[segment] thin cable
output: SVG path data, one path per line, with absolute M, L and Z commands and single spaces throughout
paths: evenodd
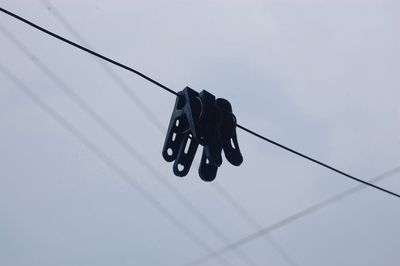
M 86 52 L 122 68 L 134 73 L 156 85 L 172 94 L 177 96 L 178 93 L 140 72 L 134 69 L 116 61 L 87 48 L 58 35 L 48 30 L 41 27 L 36 24 L 13 13 L 5 9 L 0 7 L 0 11 L 33 27 L 51 36 L 75 47 Z M 398 198 L 400 198 L 400 194 L 391 191 L 375 185 L 346 173 L 338 169 L 328 165 L 318 160 L 312 158 L 308 156 L 296 151 L 277 142 L 263 136 L 237 123 L 237 127 L 261 139 L 306 159 L 320 165 L 337 173 L 347 177 L 355 181 L 359 182 L 376 189 L 389 194 Z
M 25 23 L 55 38 L 75 47 L 108 62 L 129 71 L 134 73 L 165 90 L 174 95 L 179 95 L 175 91 L 162 84 L 142 73 L 126 65 L 116 61 L 110 58 L 105 56 L 85 47 L 74 42 L 61 36 L 46 29 L 20 16 L 1 7 L 0 6 L 0 11 Z
M 100 66 L 110 77 L 129 97 L 142 111 L 147 117 L 149 121 L 153 123 L 161 134 L 164 134 L 165 128 L 153 112 L 147 106 L 129 87 L 123 80 L 119 78 L 117 74 L 102 60 L 96 58 L 96 61 Z M 39 0 L 53 16 L 78 40 L 81 45 L 83 45 L 89 49 L 92 49 L 89 44 L 85 39 L 68 21 L 57 9 L 50 1 L 46 0 Z M 202 217 L 199 220 L 204 221 L 205 219 L 205 223 L 210 224 L 206 227 L 212 228 L 213 235 L 218 235 L 223 241 L 225 245 L 229 241 L 225 235 L 221 234 L 217 228 L 210 226 L 211 223 L 206 218 Z M 253 261 L 248 258 L 246 262 L 251 265 L 256 265 Z M 193 210 L 195 206 L 191 206 L 190 210 Z M 28 57 L 33 59 L 32 55 Z
M 121 88 L 133 103 L 140 108 L 140 109 L 148 119 L 150 122 L 151 120 L 158 130 L 164 133 L 165 127 L 163 124 L 151 110 L 134 92 L 114 71 L 105 61 L 98 58 L 94 57 L 99 65 L 111 79 L 115 82 L 117 86 Z M 40 0 L 49 12 L 71 33 L 80 44 L 92 50 L 92 48 L 89 43 L 85 39 L 67 20 L 49 1 L 45 0 Z
M 338 172 L 336 173 L 342 174 L 355 180 L 363 183 L 366 185 L 371 185 L 366 182 L 352 176 L 348 175 L 343 172 L 318 161 L 302 154 L 273 141 L 261 136 L 258 134 L 242 126 L 238 125 L 238 127 L 254 135 L 271 143 L 287 150 L 307 159 L 319 164 L 332 170 Z M 57 35 L 54 35 L 41 28 L 37 28 L 43 31 L 53 36 L 81 49 L 109 62 L 126 69 L 131 71 L 161 87 L 165 89 L 166 87 L 151 79 L 138 72 L 108 58 L 100 55 L 92 51 L 91 53 L 88 49 L 84 49 L 84 48 L 69 42 L 63 38 Z M 393 195 L 398 196 L 397 194 L 394 194 L 389 191 L 380 188 L 376 186 L 372 186 L 375 188 L 380 189 Z M 176 95 L 176 92 L 167 89 L 168 91 Z M 26 21 L 25 22 L 36 28 L 34 24 L 31 24 Z M 1 11 L 4 11 L 1 7 Z M 12 14 L 5 12 L 10 15 Z M 16 18 L 21 18 L 17 16 Z
M 130 98 L 134 103 L 134 104 L 138 105 L 143 112 L 148 118 L 157 128 L 160 133 L 164 134 L 164 127 L 161 122 L 157 119 L 156 115 L 148 108 L 146 104 L 142 102 L 140 98 L 136 96 L 136 95 L 123 80 L 119 78 L 115 72 L 102 60 L 96 58 L 100 66 Z M 80 44 L 92 50 L 89 43 L 85 39 L 72 25 L 58 10 L 50 1 L 46 0 L 39 0 L 51 14 L 78 40 Z M 282 248 L 279 249 L 282 250 Z
M 124 149 L 136 160 L 163 186 L 191 213 L 225 245 L 229 244 L 230 241 L 228 237 L 220 230 L 204 215 L 177 189 L 171 185 L 169 179 L 163 178 L 161 174 L 131 145 L 129 141 L 119 134 L 117 130 L 108 123 L 95 111 L 58 76 L 49 68 L 34 54 L 26 47 L 11 33 L 0 24 L 0 31 L 30 60 L 47 76 L 73 101 L 85 112 L 118 143 Z M 240 258 L 248 265 L 257 265 L 251 258 L 247 256 L 240 250 L 235 250 L 235 254 Z
M 177 217 L 165 207 L 137 182 L 132 177 L 93 142 L 82 133 L 79 129 L 74 126 L 65 118 L 44 101 L 32 90 L 31 90 L 6 68 L 0 64 L 0 72 L 12 82 L 26 96 L 59 124 L 92 152 L 121 178 L 125 182 L 134 189 L 157 210 L 191 240 L 205 251 L 210 252 L 211 248 L 200 238 L 195 234 Z M 220 265 L 230 265 L 228 262 L 221 258 L 219 259 Z
M 161 122 L 157 118 L 155 114 L 148 108 L 146 104 L 142 102 L 123 80 L 119 78 L 115 72 L 102 60 L 96 58 L 98 63 L 117 85 L 130 97 L 134 104 L 138 105 L 143 112 L 148 118 L 157 128 L 160 133 L 164 134 L 165 129 Z M 50 1 L 46 0 L 39 0 L 49 12 L 78 40 L 80 44 L 90 49 L 92 49 L 91 45 L 86 40 L 58 10 Z M 257 224 L 255 220 L 251 218 L 250 214 L 245 211 L 228 193 L 225 189 L 216 183 L 214 187 L 217 186 L 216 192 L 247 222 L 257 231 L 261 229 L 261 225 Z M 267 241 L 282 257 L 286 261 L 288 265 L 295 266 L 297 265 L 282 247 L 270 236 L 266 236 Z
M 259 134 L 245 127 L 238 124 L 237 123 L 237 127 L 261 139 L 281 148 L 299 156 L 322 166 L 342 175 L 361 183 L 368 186 L 372 187 L 376 189 L 387 193 L 393 196 L 400 198 L 400 195 L 396 193 L 368 182 L 351 175 L 344 172 L 334 167 L 328 165 L 320 161 L 301 153 L 270 139 Z
M 349 196 L 355 193 L 363 190 L 368 188 L 362 184 L 357 185 L 352 188 L 348 189 L 343 192 L 321 202 L 300 211 L 276 223 L 266 227 L 254 233 L 242 238 L 235 242 L 227 246 L 222 248 L 192 262 L 184 265 L 191 266 L 199 265 L 212 259 L 216 258 L 229 251 L 250 242 L 255 239 L 267 234 L 300 219 L 317 211 Z M 373 178 L 368 181 L 373 182 L 377 182 L 394 175 L 400 173 L 400 167 L 396 167 Z
M 213 182 L 213 187 L 224 200 L 237 212 L 239 216 L 240 216 L 251 226 L 252 226 L 255 231 L 259 231 L 262 230 L 262 226 L 258 223 L 244 207 L 236 201 L 234 197 L 230 194 L 221 186 L 217 182 Z M 294 260 L 278 242 L 269 234 L 264 234 L 264 238 L 279 254 L 285 261 L 288 265 L 292 266 L 296 266 L 298 265 Z
M 131 99 L 136 104 L 141 108 L 143 112 L 162 134 L 164 134 L 164 128 L 156 116 L 133 92 L 117 75 L 103 60 L 97 59 L 96 61 L 121 89 L 123 89 Z M 261 227 L 242 206 L 240 206 L 236 200 L 228 194 L 223 187 L 215 183 L 213 187 L 215 188 L 217 193 L 247 222 L 257 231 L 261 229 Z M 53 16 L 84 46 L 92 49 L 89 43 L 84 38 L 72 25 L 58 10 L 50 1 L 46 0 L 39 0 Z M 269 234 L 266 238 L 267 242 L 278 252 L 287 263 L 288 265 L 295 266 L 297 265 L 287 253 Z

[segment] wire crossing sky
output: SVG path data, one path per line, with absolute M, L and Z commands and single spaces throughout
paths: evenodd
M 139 163 L 144 166 L 151 175 L 158 181 L 160 185 L 164 187 L 190 212 L 195 216 L 215 235 L 226 245 L 230 243 L 226 235 L 213 224 L 207 217 L 197 210 L 181 192 L 171 185 L 169 179 L 164 178 L 162 174 L 153 167 L 150 162 L 145 158 L 114 128 L 108 123 L 78 95 L 55 73 L 40 60 L 40 59 L 30 52 L 28 48 L 21 43 L 7 30 L 0 25 L 0 31 L 19 49 L 50 79 L 61 88 L 61 90 L 79 106 L 100 125 L 102 129 L 115 139 L 121 146 L 124 149 Z M 247 256 L 239 250 L 235 250 L 236 255 L 243 260 L 248 265 L 257 265 Z
M 66 43 L 84 51 L 108 62 L 134 73 L 172 94 L 177 95 L 177 92 L 160 83 L 144 74 L 132 68 L 107 57 L 89 49 L 67 39 L 44 28 L 12 12 L 0 7 L 0 11 L 33 27 L 49 35 Z M 356 181 L 396 197 L 400 199 L 400 194 L 391 191 L 363 180 L 352 175 L 346 173 L 320 161 L 303 154 L 277 142 L 263 136 L 239 124 L 238 123 L 237 127 L 261 139 L 281 148 L 317 164 L 335 172 Z
M 276 146 L 268 144 L 242 129 L 236 129 L 245 159 L 241 167 L 225 166 L 214 183 L 204 183 L 193 170 L 184 179 L 172 175 L 170 166 L 159 158 L 175 97 L 164 94 L 154 84 L 109 62 L 75 48 L 7 15 L 0 15 L 1 64 L 14 78 L 0 72 L 0 207 L 1 214 L 0 265 L 26 266 L 31 265 L 162 265 L 169 266 L 199 264 L 206 266 L 231 265 L 274 265 L 278 266 L 396 265 L 400 258 L 396 248 L 400 245 L 400 211 L 398 201 L 359 182 L 341 177 L 337 173 Z M 400 77 L 396 71 L 400 57 L 397 32 L 399 3 L 390 0 L 344 1 L 288 0 L 212 1 L 187 2 L 178 0 L 124 1 L 116 3 L 105 0 L 40 0 L 34 1 L 2 0 L 0 6 L 77 44 L 140 71 L 177 92 L 187 86 L 200 90 L 204 89 L 231 102 L 240 124 L 261 135 L 373 184 L 400 194 L 399 171 L 394 169 L 392 178 L 370 179 L 400 164 L 400 108 L 398 104 Z M 92 143 L 117 167 L 139 185 L 190 232 L 192 238 L 134 189 L 106 162 L 27 97 L 15 83 L 16 78 Z M 349 196 L 339 196 L 353 187 L 362 188 Z M 200 160 L 198 152 L 193 163 L 196 169 Z M 244 253 L 252 262 L 244 260 L 236 251 Z M 254 235 L 251 240 L 231 246 Z M 145 166 L 134 154 L 147 161 Z M 228 246 L 226 252 L 215 254 Z
M 135 189 L 138 193 L 156 209 L 167 219 L 179 229 L 185 235 L 200 247 L 206 251 L 211 252 L 211 248 L 200 238 L 192 231 L 190 227 L 182 223 L 178 217 L 159 202 L 129 174 L 122 168 L 118 164 L 118 162 L 112 159 L 91 140 L 82 133 L 78 128 L 74 126 L 64 117 L 56 111 L 30 89 L 4 66 L 0 64 L 0 72 L 16 85 L 22 92 L 38 106 L 42 109 L 58 123 L 74 136 L 110 168 L 124 181 L 131 187 Z M 217 259 L 221 265 L 229 266 L 231 264 L 222 258 Z M 149 171 L 155 171 L 151 167 Z M 139 156 L 138 160 L 143 160 Z M 158 177 L 158 172 L 154 174 Z M 152 166 L 146 165 L 147 168 Z M 142 164 L 146 164 L 145 160 Z M 173 194 L 177 196 L 181 194 Z
M 142 111 L 155 126 L 162 135 L 164 134 L 164 127 L 155 114 L 139 97 L 132 92 L 127 84 L 120 78 L 116 74 L 109 66 L 107 63 L 102 60 L 96 60 L 103 69 L 128 96 L 134 104 L 138 106 Z M 240 204 L 237 200 L 236 200 L 221 186 L 214 182 L 213 184 L 216 192 L 247 222 L 256 230 L 260 230 L 261 226 L 255 220 Z M 80 43 L 90 49 L 92 49 L 89 44 L 84 38 L 68 21 L 57 9 L 56 7 L 46 0 L 40 0 L 46 8 Z M 265 237 L 267 243 L 269 243 L 281 256 L 287 263 L 289 265 L 293 266 L 297 265 L 294 261 L 279 243 L 269 235 Z M 197 214 L 197 216 L 206 223 L 203 223 L 217 235 L 219 235 L 221 240 L 226 243 L 226 236 L 219 230 L 209 222 L 207 218 L 202 215 Z M 243 259 L 249 264 L 254 264 L 246 258 Z M 191 211 L 193 212 L 194 206 L 190 206 Z M 243 257 L 243 255 L 238 254 L 239 257 Z M 23 46 L 22 43 L 16 46 Z M 176 193 L 176 192 L 171 190 L 171 192 Z M 30 57 L 32 58 L 31 52 Z
M 239 247 L 258 238 L 266 235 L 280 228 L 315 212 L 332 204 L 336 202 L 352 195 L 365 189 L 366 187 L 361 184 L 340 193 L 336 195 L 314 205 L 300 211 L 278 222 L 263 228 L 250 235 L 246 236 L 227 246 L 213 252 L 186 265 L 187 266 L 191 266 L 200 265 L 212 259 L 219 258 L 223 254 L 231 250 Z M 377 182 L 397 174 L 400 172 L 400 167 L 396 167 L 370 179 L 370 182 Z

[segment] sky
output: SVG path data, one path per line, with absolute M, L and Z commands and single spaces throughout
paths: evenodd
M 238 168 L 224 160 L 214 183 L 203 182 L 198 175 L 199 151 L 189 174 L 182 178 L 173 175 L 172 164 L 164 161 L 160 153 L 176 97 L 133 74 L 98 60 L 0 13 L 0 265 L 18 266 L 33 265 L 193 265 L 196 260 L 254 233 L 260 228 L 268 228 L 302 211 L 355 187 L 357 183 L 260 140 L 238 128 L 237 134 L 245 162 Z M 1 6 L 61 35 L 88 46 L 107 56 L 139 70 L 176 91 L 189 86 L 198 91 L 205 90 L 229 100 L 239 123 L 268 137 L 363 179 L 368 180 L 400 166 L 400 94 L 399 5 L 397 1 L 341 0 L 204 1 L 8 0 L 0 0 Z M 311 213 L 289 222 L 199 265 L 308 265 L 375 265 L 398 266 L 400 238 L 400 202 L 397 198 L 371 188 L 364 188 Z M 376 184 L 400 194 L 400 172 L 395 171 Z M 237 208 L 246 212 L 247 220 Z

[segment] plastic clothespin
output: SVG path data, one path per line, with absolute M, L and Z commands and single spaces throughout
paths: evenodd
M 164 144 L 162 155 L 167 162 L 175 161 L 173 167 L 174 174 L 178 176 L 185 176 L 189 171 L 199 144 L 200 133 L 199 130 L 199 121 L 201 113 L 201 104 L 198 93 L 187 86 L 183 91 L 179 92 L 175 104 L 171 117 L 170 122 Z
M 218 110 L 215 105 L 215 96 L 206 91 L 202 91 L 200 94 L 200 98 L 202 101 L 203 108 L 203 112 L 201 121 L 200 128 L 204 141 L 203 145 L 204 147 L 202 157 L 199 168 L 199 174 L 203 181 L 211 181 L 215 179 L 218 167 L 222 164 L 222 159 L 221 155 L 222 145 L 219 130 L 219 121 L 220 114 Z
M 215 99 L 215 96 L 204 90 L 198 93 L 187 86 L 183 91 L 179 92 L 177 97 L 165 140 L 162 154 L 165 160 L 169 162 L 175 161 L 173 167 L 174 174 L 178 176 L 185 176 L 189 171 L 199 144 L 204 147 L 199 169 L 199 174 L 202 180 L 207 181 L 211 181 L 215 179 L 218 168 L 222 163 L 222 159 L 221 152 L 224 151 L 225 156 L 230 163 L 236 166 L 240 165 L 243 160 L 239 147 L 236 134 L 236 119 L 232 112 L 232 108 L 229 102 L 224 99 Z
M 225 156 L 230 163 L 235 166 L 239 166 L 243 162 L 243 158 L 239 148 L 236 131 L 236 118 L 232 111 L 232 106 L 226 99 L 220 98 L 216 100 L 216 104 L 220 111 L 221 115 L 221 122 L 219 126 L 220 138 L 221 138 L 222 146 Z
M 214 148 L 217 150 L 219 155 L 223 149 L 226 158 L 232 165 L 239 166 L 243 162 L 243 158 L 240 150 L 237 138 L 236 129 L 236 118 L 232 112 L 232 108 L 230 103 L 225 99 L 220 98 L 216 100 L 215 105 L 218 112 L 217 120 L 218 126 L 218 132 L 219 142 L 215 144 Z M 199 169 L 199 174 L 201 178 L 205 181 L 211 181 L 215 179 L 219 165 L 215 164 L 210 158 L 209 154 L 210 154 L 209 146 L 205 146 L 204 148 L 202 157 Z

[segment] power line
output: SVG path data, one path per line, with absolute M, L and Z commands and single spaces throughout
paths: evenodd
M 229 238 L 220 230 L 187 199 L 180 191 L 170 184 L 167 178 L 162 178 L 160 173 L 130 144 L 130 142 L 117 132 L 117 130 L 108 123 L 96 112 L 77 94 L 58 76 L 53 72 L 37 57 L 31 52 L 8 31 L 0 24 L 0 31 L 24 54 L 46 75 L 55 83 L 59 86 L 64 93 L 71 99 L 98 124 L 124 149 L 136 160 L 163 186 L 190 212 L 224 244 L 229 244 Z M 249 265 L 255 265 L 257 264 L 240 250 L 235 250 L 235 252 L 239 258 Z
M 129 71 L 134 73 L 156 85 L 174 95 L 179 95 L 175 91 L 160 83 L 140 72 L 134 69 L 116 61 L 67 39 L 48 30 L 41 27 L 36 24 L 13 13 L 5 9 L 0 7 L 0 11 L 25 23 L 49 35 L 66 43 L 86 52 L 106 61 Z M 237 123 L 237 127 L 261 139 L 292 153 L 326 168 L 351 179 L 358 182 L 394 196 L 400 199 L 400 194 L 391 191 L 375 185 L 356 177 L 346 173 L 334 167 L 328 165 L 320 161 L 303 154 L 288 147 L 259 134 Z
M 112 70 L 103 60 L 96 60 L 103 69 L 130 98 L 133 102 L 139 106 L 143 112 L 156 127 L 161 134 L 164 134 L 164 129 L 160 121 L 156 117 L 152 110 L 147 107 L 132 91 Z M 215 183 L 215 190 L 237 213 L 256 230 L 260 230 L 262 226 L 258 224 L 244 208 L 240 206 L 238 202 L 232 197 L 229 194 L 223 187 Z M 91 49 L 90 45 L 78 31 L 68 21 L 57 9 L 52 3 L 47 0 L 40 0 L 45 7 L 67 30 L 83 45 Z M 286 261 L 288 265 L 295 266 L 297 265 L 285 250 L 270 236 L 266 236 L 267 241 L 282 257 Z
M 170 211 L 166 208 L 147 191 L 113 160 L 93 142 L 82 133 L 79 129 L 74 126 L 66 119 L 38 96 L 33 90 L 31 90 L 14 75 L 2 65 L 0 63 L 0 72 L 10 80 L 12 81 L 17 88 L 35 104 L 51 117 L 67 131 L 92 152 L 121 178 L 125 182 L 134 189 L 169 221 L 173 224 L 183 233 L 206 252 L 212 252 L 211 248 L 200 238 L 195 234 Z M 222 258 L 218 258 L 221 265 L 231 265 Z
M 163 178 L 161 174 L 131 145 L 129 141 L 119 134 L 117 130 L 108 123 L 95 111 L 77 94 L 58 76 L 27 48 L 20 42 L 7 30 L 0 24 L 0 31 L 25 55 L 46 75 L 56 84 L 60 87 L 65 94 L 70 98 L 116 141 L 124 149 L 136 160 L 164 187 L 191 213 L 207 228 L 225 245 L 229 244 L 230 239 L 220 230 L 204 215 L 177 189 L 169 183 L 169 179 Z M 256 263 L 249 257 L 244 254 L 241 250 L 238 249 L 234 251 L 238 257 L 242 259 L 247 265 L 256 265 Z
M 229 194 L 225 189 L 216 182 L 214 182 L 213 187 L 218 193 L 247 223 L 253 227 L 256 232 L 262 230 L 262 226 L 251 216 L 249 212 L 236 201 L 234 197 Z M 289 266 L 296 266 L 298 265 L 294 260 L 280 245 L 270 234 L 263 235 L 265 239 L 279 254 L 286 262 Z
M 85 47 L 74 42 L 57 34 L 50 31 L 32 22 L 5 9 L 0 6 L 0 11 L 25 23 L 49 35 L 66 43 L 86 52 L 117 66 L 134 73 L 165 90 L 174 95 L 178 95 L 176 92 L 164 85 L 151 78 L 137 70 L 134 69 L 126 65 L 116 61 L 110 58 L 105 56 Z
M 157 117 L 151 110 L 117 74 L 113 70 L 105 61 L 94 57 L 99 65 L 105 72 L 117 85 L 121 90 L 125 92 L 128 97 L 135 105 L 139 107 L 144 114 L 157 128 L 161 132 L 165 132 L 165 127 L 162 123 Z M 65 18 L 49 1 L 45 0 L 40 0 L 49 12 L 77 39 L 81 45 L 83 45 L 89 49 L 93 50 L 88 43 L 84 38 Z
M 123 82 L 111 68 L 101 59 L 96 60 L 104 70 L 127 94 L 142 110 L 143 112 L 158 129 L 162 133 L 164 133 L 164 129 L 161 123 L 150 109 L 130 90 L 127 84 Z M 221 186 L 215 181 L 212 186 L 215 190 L 240 216 L 257 231 L 261 230 L 262 226 L 256 221 L 246 209 L 242 206 Z M 69 32 L 82 44 L 90 49 L 92 49 L 89 44 L 84 38 L 53 5 L 49 0 L 40 0 L 47 9 Z M 285 259 L 288 264 L 293 266 L 298 265 L 276 241 L 270 234 L 263 234 L 265 238 L 278 253 Z
M 216 258 L 227 252 L 231 250 L 239 247 L 254 240 L 255 239 L 267 234 L 300 219 L 317 211 L 349 196 L 355 193 L 367 188 L 367 187 L 362 184 L 358 185 L 332 197 L 300 211 L 278 222 L 268 226 L 258 231 L 240 239 L 233 243 L 227 246 L 213 252 L 186 265 L 191 266 L 199 265 L 214 258 Z M 400 167 L 396 167 L 373 178 L 368 181 L 373 182 L 377 182 L 394 175 L 400 173 Z
M 344 175 L 350 178 L 365 184 L 366 185 L 371 185 L 369 183 L 349 175 L 343 172 L 323 163 L 317 160 L 311 158 L 287 147 L 271 140 L 256 133 L 242 126 L 238 125 L 238 127 L 248 132 L 249 133 L 254 135 L 275 145 L 295 154 L 321 165 L 340 174 Z M 391 192 L 381 188 L 373 185 L 373 187 L 384 191 L 393 195 L 398 196 L 397 194 Z M 142 76 L 143 74 L 132 71 L 135 73 L 163 88 L 163 86 L 161 86 L 154 82 L 148 78 Z M 99 56 L 95 54 L 94 55 L 99 57 L 111 63 L 115 63 L 111 59 L 107 60 L 107 57 L 102 58 L 101 55 Z M 129 70 L 131 70 L 120 65 L 116 64 L 116 65 L 124 68 Z M 171 90 L 170 92 L 176 95 L 176 92 L 175 92 Z M 86 49 L 81 49 L 83 50 L 90 53 L 91 52 L 84 50 Z M 74 44 L 69 43 L 72 45 Z M 57 36 L 52 36 L 55 37 Z
M 335 172 L 356 181 L 379 190 L 387 193 L 396 197 L 400 198 L 400 195 L 396 193 L 373 184 L 346 173 L 336 168 L 326 164 L 320 161 L 310 157 L 306 155 L 288 147 L 270 139 L 255 132 L 245 127 L 238 124 L 237 127 L 261 139 L 281 148 L 301 157 L 306 159 L 317 164 Z

